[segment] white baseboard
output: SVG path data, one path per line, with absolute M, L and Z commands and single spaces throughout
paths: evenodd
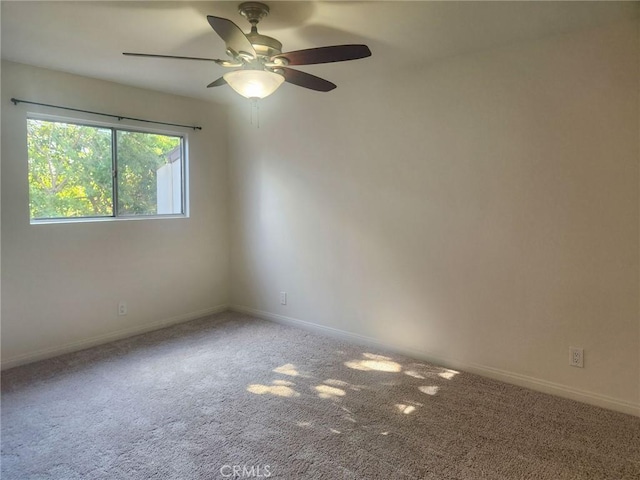
M 377 347 L 418 359 L 450 368 L 467 372 L 542 392 L 578 401 L 592 405 L 640 417 L 640 403 L 630 402 L 540 379 L 479 364 L 462 362 L 440 356 L 434 356 L 422 351 L 397 347 L 370 337 L 298 319 L 238 305 L 230 305 L 228 309 L 283 324 L 298 327 L 328 336 L 348 341 L 362 345 Z
M 210 308 L 181 315 L 142 325 L 124 329 L 90 338 L 19 355 L 13 357 L 2 361 L 0 365 L 0 369 L 3 370 L 17 366 L 26 364 L 41 360 L 107 343 L 156 330 L 176 324 L 185 322 L 228 310 L 228 305 L 224 304 Z

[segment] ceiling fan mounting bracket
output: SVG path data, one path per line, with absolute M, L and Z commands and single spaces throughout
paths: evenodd
M 252 27 L 255 27 L 260 20 L 268 15 L 270 10 L 267 5 L 259 2 L 244 2 L 239 5 L 238 10 L 240 14 L 244 17 L 251 23 Z

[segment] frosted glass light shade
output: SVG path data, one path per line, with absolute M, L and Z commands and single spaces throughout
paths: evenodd
M 239 94 L 247 98 L 263 98 L 273 93 L 284 81 L 284 76 L 272 72 L 261 70 L 236 70 L 223 75 L 224 80 Z

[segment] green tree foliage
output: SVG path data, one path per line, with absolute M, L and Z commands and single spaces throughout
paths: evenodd
M 29 119 L 27 123 L 28 133 L 28 147 L 30 210 L 32 218 L 58 218 L 104 216 L 113 216 L 113 180 L 112 129 L 49 121 Z M 157 169 L 169 161 L 168 154 L 181 145 L 180 137 L 125 131 L 116 131 L 117 162 L 118 215 L 154 215 L 157 211 L 157 191 L 156 183 Z
M 30 208 L 32 218 L 83 217 L 88 216 L 112 216 L 112 176 L 111 131 L 107 129 L 70 124 L 29 119 L 27 124 L 28 132 L 28 152 L 29 174 Z
M 168 162 L 168 156 L 169 152 L 180 146 L 180 138 L 162 135 L 135 132 L 117 131 L 118 168 L 118 211 L 120 215 L 152 215 L 157 213 L 157 189 L 156 184 L 157 170 Z

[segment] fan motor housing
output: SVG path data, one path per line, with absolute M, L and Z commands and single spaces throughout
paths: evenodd
M 269 57 L 282 53 L 282 43 L 271 37 L 257 33 L 252 31 L 246 35 L 256 51 L 257 55 Z

